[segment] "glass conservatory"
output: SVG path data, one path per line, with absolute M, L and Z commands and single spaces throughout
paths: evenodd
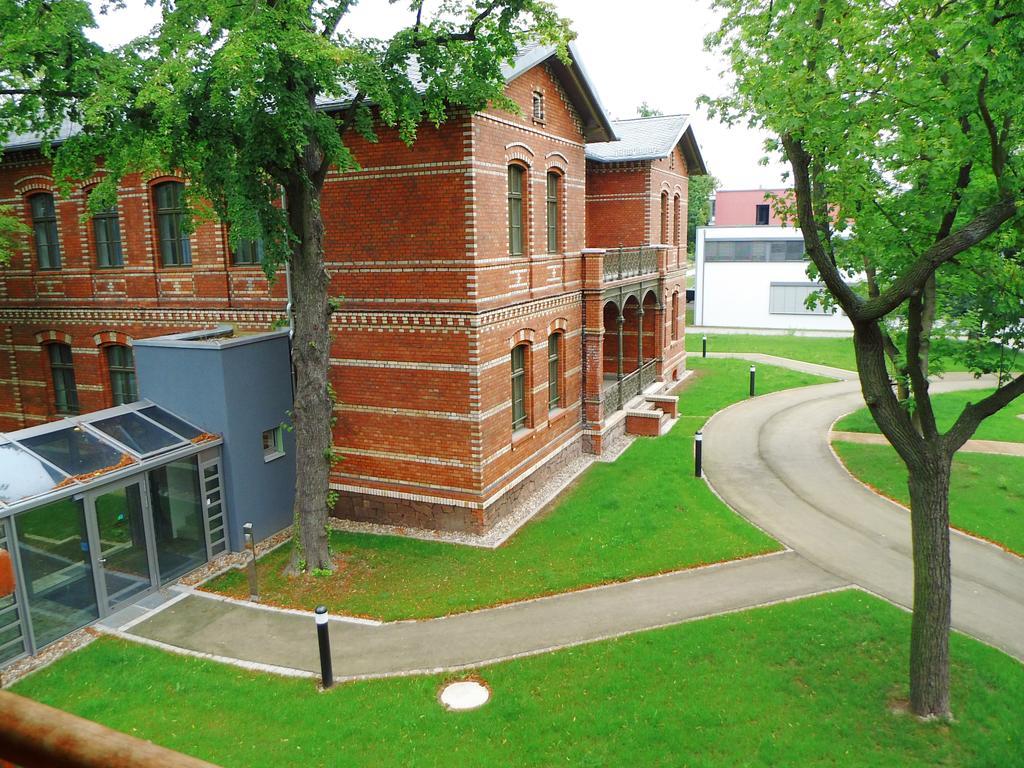
M 221 484 L 221 437 L 207 432 L 146 400 L 0 435 L 0 665 L 41 648 L 194 570 L 227 548 Z

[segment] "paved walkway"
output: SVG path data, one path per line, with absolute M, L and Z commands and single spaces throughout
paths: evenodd
M 780 392 L 744 401 L 716 414 L 704 429 L 704 471 L 715 489 L 731 507 L 821 568 L 905 607 L 912 606 L 912 567 L 909 517 L 904 509 L 876 495 L 849 475 L 834 457 L 829 446 L 829 428 L 836 418 L 863 406 L 858 383 L 851 381 Z M 953 626 L 1024 660 L 1024 561 L 990 544 L 952 532 Z M 950 373 L 932 385 L 933 392 L 992 386 L 989 381 Z
M 685 329 L 686 335 L 742 335 L 814 337 L 825 338 L 829 337 L 852 338 L 852 329 L 847 331 L 841 330 L 800 330 L 726 327 L 688 325 Z
M 1024 443 L 986 440 L 972 439 L 966 442 L 959 451 L 973 453 L 983 453 L 1024 457 Z M 888 441 L 883 434 L 875 433 L 870 433 L 839 431 L 831 431 L 830 440 L 875 445 L 889 445 Z
M 757 353 L 721 353 L 709 352 L 708 357 L 716 358 L 739 359 L 747 360 L 751 362 L 788 368 L 797 371 L 839 380 L 854 381 L 858 379 L 857 373 L 845 369 L 822 365 L 765 354 Z
M 334 673 L 338 680 L 407 674 L 477 666 L 755 606 L 819 593 L 846 586 L 844 580 L 820 569 L 793 552 L 775 554 L 527 601 L 438 619 L 373 625 L 334 621 L 331 626 Z M 126 631 L 131 636 L 226 660 L 238 660 L 283 671 L 315 673 L 319 670 L 313 614 L 263 609 L 194 592 Z
M 909 519 L 904 509 L 870 492 L 843 469 L 829 449 L 829 428 L 836 418 L 862 406 L 857 380 L 851 372 L 761 355 L 730 355 L 843 379 L 838 383 L 790 390 L 745 401 L 715 415 L 704 430 L 704 467 L 711 484 L 734 509 L 790 547 L 793 551 L 563 594 L 439 619 L 379 624 L 332 621 L 334 668 L 338 679 L 379 677 L 471 667 L 827 591 L 855 584 L 907 607 L 913 602 Z M 315 676 L 318 666 L 311 613 L 276 610 L 191 592 L 148 617 L 120 629 L 129 636 L 179 650 L 296 674 Z M 954 575 L 953 626 L 1024 659 L 1024 561 L 984 542 L 954 533 L 952 543 Z M 990 382 L 953 374 L 933 386 L 933 392 L 990 386 Z

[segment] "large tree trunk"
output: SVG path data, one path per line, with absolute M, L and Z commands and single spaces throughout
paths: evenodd
M 923 461 L 908 464 L 911 506 L 914 573 L 914 598 L 910 658 L 910 695 L 912 712 L 921 717 L 950 718 L 949 676 L 950 670 L 948 641 L 951 623 L 951 583 L 949 509 L 950 458 L 935 451 Z
M 293 249 L 291 265 L 294 295 L 296 299 L 292 352 L 295 380 L 293 415 L 296 443 L 296 483 L 294 507 L 294 538 L 296 545 L 291 566 L 292 571 L 332 568 L 327 530 L 329 479 L 333 441 L 333 404 L 328 381 L 331 337 L 330 326 L 329 277 L 324 265 L 323 248 L 324 227 L 320 207 L 320 190 L 316 182 L 297 181 L 286 188 L 289 224 L 299 240 Z M 311 148 L 311 164 L 316 162 L 316 148 Z
M 908 482 L 911 500 L 911 533 L 913 550 L 914 592 L 910 662 L 911 709 L 917 716 L 949 718 L 950 714 L 948 637 L 950 629 L 950 611 L 951 589 L 949 519 L 948 505 L 951 457 L 937 438 L 927 439 L 913 423 L 892 391 L 885 365 L 886 340 L 877 322 L 855 324 L 854 341 L 862 393 L 875 421 L 908 469 Z M 919 396 L 928 397 L 926 386 Z

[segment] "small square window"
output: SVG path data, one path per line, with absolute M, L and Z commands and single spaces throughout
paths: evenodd
M 278 426 L 272 429 L 262 432 L 262 442 L 264 461 L 267 462 L 281 457 L 285 455 L 283 440 L 282 426 Z
M 769 225 L 769 204 L 758 204 L 756 207 L 756 214 L 755 225 Z

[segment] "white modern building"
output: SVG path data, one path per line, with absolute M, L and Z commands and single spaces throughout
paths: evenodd
M 698 228 L 696 235 L 696 259 L 694 324 L 700 326 L 769 329 L 852 331 L 852 325 L 841 310 L 824 309 L 819 302 L 809 309 L 807 302 L 809 296 L 822 288 L 820 284 L 808 278 L 802 233 L 792 227 L 762 226 L 719 226 Z

